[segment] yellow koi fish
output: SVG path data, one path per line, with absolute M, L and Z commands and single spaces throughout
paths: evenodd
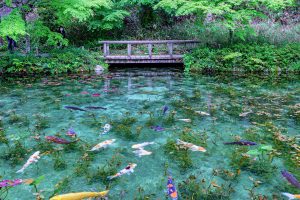
M 182 146 L 191 150 L 192 151 L 197 151 L 206 152 L 206 149 L 202 147 L 195 145 L 191 143 L 185 142 L 179 139 L 177 139 L 177 145 Z
M 293 194 L 287 193 L 283 193 L 281 194 L 289 198 L 289 200 L 298 199 L 300 199 L 300 194 Z
M 99 192 L 86 192 L 72 193 L 60 195 L 55 196 L 49 199 L 52 200 L 81 200 L 86 198 L 99 197 L 103 197 L 107 196 L 107 195 L 109 191 L 108 189 L 107 191 Z

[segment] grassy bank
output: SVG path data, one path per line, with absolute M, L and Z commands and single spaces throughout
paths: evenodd
M 17 53 L 13 54 L 8 53 L 1 55 L 0 66 L 0 74 L 11 75 L 19 75 L 42 74 L 49 74 L 53 75 L 67 73 L 75 73 L 83 71 L 89 71 L 94 69 L 96 65 L 107 67 L 100 58 L 101 54 L 78 48 L 66 48 L 64 49 L 59 49 L 53 50 L 46 54 L 43 54 L 38 56 L 31 54 L 26 55 Z
M 192 53 L 185 55 L 184 61 L 186 68 L 185 67 L 186 72 L 204 72 L 208 71 L 217 72 L 240 71 L 248 72 L 252 72 L 273 71 L 273 72 L 285 70 L 296 72 L 300 72 L 300 43 L 293 44 L 288 44 L 281 46 L 276 46 L 268 44 L 259 45 L 255 44 L 239 44 L 233 45 L 229 47 L 217 49 L 213 48 L 199 48 L 193 51 Z

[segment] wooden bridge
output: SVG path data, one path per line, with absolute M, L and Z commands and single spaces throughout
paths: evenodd
M 98 43 L 103 44 L 103 57 L 106 63 L 113 64 L 139 63 L 183 63 L 183 55 L 196 46 L 200 42 L 193 40 L 164 40 L 160 41 L 102 41 Z M 127 45 L 127 50 L 123 47 Z

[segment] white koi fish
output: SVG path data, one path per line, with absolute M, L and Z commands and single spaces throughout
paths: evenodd
M 154 144 L 154 142 L 142 142 L 144 143 L 136 144 L 132 145 L 132 148 L 137 149 L 142 149 L 146 146 Z
M 195 111 L 195 113 L 200 115 L 203 116 L 210 116 L 210 114 L 206 112 L 200 111 Z
M 138 165 L 134 163 L 129 163 L 129 165 L 125 168 L 121 170 L 121 171 L 116 174 L 112 176 L 109 176 L 108 179 L 111 180 L 115 178 L 119 177 L 125 174 L 129 174 L 134 172 L 134 168 Z
M 103 133 L 102 131 L 101 135 L 107 134 L 111 129 L 111 125 L 109 124 L 105 124 L 103 128 Z
M 289 200 L 298 199 L 300 199 L 300 194 L 296 194 L 284 193 L 280 193 L 283 195 L 289 198 Z
M 206 149 L 202 147 L 195 145 L 191 143 L 185 142 L 179 139 L 177 139 L 177 145 L 179 145 L 189 149 L 192 151 L 197 151 L 206 152 Z
M 112 139 L 110 140 L 106 140 L 100 143 L 93 147 L 90 151 L 95 151 L 100 149 L 101 148 L 105 148 L 109 146 L 110 145 L 115 142 L 116 139 Z
M 27 161 L 20 170 L 19 170 L 15 173 L 23 173 L 26 168 L 31 164 L 35 162 L 38 162 L 38 159 L 40 159 L 40 151 L 35 152 L 33 155 L 31 155 Z
M 179 119 L 177 120 L 189 123 L 191 122 L 191 119 Z
M 140 157 L 148 155 L 151 155 L 152 153 L 152 152 L 144 150 L 142 147 L 141 149 L 139 149 L 132 152 L 136 154 L 136 155 Z

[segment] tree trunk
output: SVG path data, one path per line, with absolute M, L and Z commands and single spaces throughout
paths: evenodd
M 233 42 L 233 31 L 231 28 L 229 31 L 229 44 L 232 44 Z
M 27 34 L 25 38 L 26 44 L 26 48 L 25 52 L 28 53 L 30 53 L 31 49 L 30 36 Z

